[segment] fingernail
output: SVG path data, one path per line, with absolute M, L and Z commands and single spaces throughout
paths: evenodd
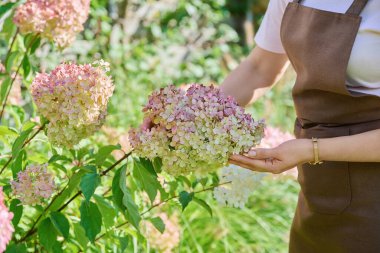
M 257 151 L 252 150 L 248 152 L 248 155 L 254 157 L 255 157 L 257 153 L 255 152 Z

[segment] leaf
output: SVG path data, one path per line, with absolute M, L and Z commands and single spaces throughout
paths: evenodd
M 179 196 L 179 200 L 182 206 L 182 211 L 184 211 L 184 210 L 192 200 L 194 195 L 194 193 L 193 192 L 189 193 L 185 191 L 181 191 L 183 192 L 180 192 Z
M 11 244 L 7 246 L 5 253 L 27 253 L 27 249 L 25 244 Z
M 105 161 L 109 155 L 110 155 L 112 151 L 117 150 L 121 148 L 122 147 L 118 144 L 119 145 L 111 145 L 105 146 L 100 148 L 98 152 L 95 156 L 95 163 L 97 166 L 101 166 Z
M 121 169 L 120 176 L 120 180 L 119 185 L 124 194 L 123 199 L 123 205 L 126 207 L 127 211 L 127 218 L 136 229 L 139 230 L 139 223 L 141 219 L 141 217 L 138 210 L 138 207 L 134 201 L 132 197 L 132 195 L 130 191 L 126 185 L 126 170 L 127 168 L 125 164 Z
M 41 42 L 41 38 L 39 36 L 37 39 L 36 38 L 30 48 L 30 55 L 34 54 L 34 53 L 38 47 L 39 47 Z
M 160 173 L 162 170 L 162 159 L 160 157 L 156 157 L 155 160 L 154 158 L 152 163 L 154 168 L 156 172 L 156 173 Z
M 38 231 L 39 241 L 43 247 L 44 246 L 49 252 L 52 252 L 53 247 L 56 242 L 57 244 L 57 234 L 55 229 L 50 219 L 51 218 L 47 218 L 43 220 L 38 227 Z
M 22 62 L 22 65 L 24 73 L 23 73 L 25 78 L 29 75 L 31 68 L 30 62 L 28 57 L 29 56 L 25 55 Z
M 95 173 L 89 173 L 84 175 L 83 174 L 80 184 L 80 188 L 85 197 L 86 200 L 89 201 L 94 193 L 96 189 L 100 183 L 100 178 L 99 174 Z
M 81 245 L 84 250 L 87 249 L 87 245 L 89 241 L 82 226 L 78 223 L 74 223 L 73 225 L 74 229 L 74 233 L 75 237 L 74 239 Z
M 14 215 L 12 221 L 13 227 L 17 227 L 18 224 L 22 216 L 23 212 L 23 207 L 24 206 L 20 205 L 21 201 L 17 199 L 13 199 L 10 204 L 10 210 L 13 214 Z
M 127 220 L 134 226 L 138 229 L 141 217 L 138 211 L 138 208 L 134 201 L 130 192 L 126 185 L 126 165 L 124 165 L 116 171 L 113 181 L 112 186 L 113 198 L 114 202 L 119 209 L 122 210 Z
M 112 196 L 114 204 L 124 213 L 126 209 L 126 208 L 123 204 L 123 200 L 124 194 L 120 187 L 120 178 L 121 168 L 115 172 L 115 174 L 112 183 Z
M 33 130 L 33 129 L 34 126 L 27 129 L 22 132 L 21 132 L 20 136 L 16 138 L 12 147 L 12 156 L 15 157 L 17 156 L 17 154 L 21 149 L 24 143 L 28 137 L 29 135 Z
M 23 162 L 26 158 L 27 154 L 26 154 L 25 150 L 21 150 L 17 155 L 15 159 L 12 164 L 11 168 L 13 176 L 13 178 L 16 178 L 19 171 L 20 172 L 22 170 L 23 166 Z
M 141 159 L 134 159 L 133 173 L 134 177 L 141 185 L 144 191 L 146 191 L 150 199 L 151 203 L 153 203 L 157 195 L 157 191 L 161 186 L 158 180 L 157 179 L 157 175 L 153 169 L 153 165 L 149 162 L 149 164 L 141 162 L 141 161 L 145 161 Z
M 9 136 L 13 137 L 18 136 L 18 135 L 17 131 L 11 128 L 4 126 L 0 126 L 0 136 Z
M 86 201 L 82 201 L 80 208 L 81 219 L 80 223 L 81 225 L 84 229 L 87 237 L 91 242 L 95 242 L 96 235 L 100 233 L 102 224 L 102 216 L 97 205 L 95 203 Z
M 65 156 L 56 154 L 54 155 L 50 158 L 48 162 L 49 164 L 57 161 L 66 161 L 71 162 L 72 160 Z
M 68 239 L 69 235 L 70 226 L 69 222 L 66 217 L 62 213 L 58 212 L 52 212 L 50 215 L 51 221 L 56 229 L 60 232 L 65 239 Z
M 99 208 L 102 215 L 104 224 L 106 228 L 110 228 L 114 226 L 115 225 L 115 221 L 116 213 L 115 208 L 110 204 L 102 197 L 98 195 L 94 194 L 96 195 L 93 195 L 96 202 Z
M 17 51 L 15 51 L 11 53 L 7 59 L 6 64 L 5 62 L 6 68 L 7 73 L 11 73 L 11 72 L 13 65 L 14 61 L 19 54 L 19 52 Z
M 204 208 L 209 213 L 212 218 L 213 214 L 211 207 L 203 200 L 196 197 L 193 197 L 193 200 L 198 204 Z
M 161 218 L 159 217 L 153 217 L 155 218 L 151 218 L 150 221 L 161 234 L 165 231 L 165 224 Z
M 120 248 L 121 252 L 124 252 L 128 246 L 129 242 L 130 240 L 131 242 L 130 236 L 126 236 L 124 237 L 120 237 L 118 238 L 120 243 Z
M 11 2 L 0 6 L 0 18 L 7 12 L 13 8 L 13 6 L 18 2 L 11 3 L 13 2 Z
M 12 78 L 8 77 L 1 83 L 0 90 L 0 102 L 3 102 L 6 96 L 8 90 L 11 83 L 11 79 Z M 3 128 L 5 128 L 4 125 Z

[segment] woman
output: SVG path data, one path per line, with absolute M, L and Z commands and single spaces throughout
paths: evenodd
M 227 78 L 221 87 L 226 93 L 236 98 L 240 104 L 245 106 L 254 101 L 279 79 L 287 67 L 290 61 L 298 75 L 293 90 L 293 95 L 297 116 L 295 127 L 296 140 L 292 140 L 272 149 L 254 149 L 247 154 L 232 156 L 229 162 L 256 171 L 280 173 L 298 165 L 301 189 L 297 207 L 291 230 L 289 252 L 294 253 L 365 253 L 380 252 L 380 0 L 307 0 L 303 1 L 271 0 L 261 26 L 255 38 L 257 46 L 245 60 Z

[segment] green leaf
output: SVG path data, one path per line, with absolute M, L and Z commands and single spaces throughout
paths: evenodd
M 3 5 L 0 6 L 0 18 L 7 12 L 13 8 L 13 6 L 18 2 L 13 2 L 15 3 L 7 3 Z
M 57 155 L 54 155 L 50 158 L 48 162 L 49 164 L 52 163 L 59 161 L 66 161 L 71 162 L 72 160 L 65 156 L 56 154 Z
M 19 52 L 17 51 L 15 51 L 11 53 L 7 59 L 6 64 L 5 62 L 6 68 L 7 73 L 11 73 L 11 72 L 13 65 L 14 61 L 17 57 L 19 54 Z
M 130 192 L 126 185 L 126 165 L 124 165 L 116 171 L 113 181 L 112 186 L 113 197 L 114 203 L 118 206 L 120 210 L 122 210 L 127 220 L 134 226 L 139 230 L 139 224 L 141 217 L 138 211 L 138 207 L 134 201 Z
M 26 150 L 21 150 L 17 155 L 15 159 L 12 164 L 11 168 L 13 176 L 13 178 L 16 178 L 19 171 L 20 172 L 23 168 L 23 161 L 26 159 L 27 155 L 25 151 Z
M 192 200 L 194 195 L 194 193 L 193 192 L 189 193 L 185 191 L 181 191 L 183 192 L 180 192 L 179 196 L 179 200 L 182 206 L 182 211 L 184 211 L 184 210 Z
M 102 197 L 98 195 L 94 194 L 96 195 L 93 195 L 96 202 L 102 215 L 104 224 L 106 228 L 110 228 L 114 226 L 115 225 L 115 221 L 116 213 L 115 208 L 110 204 Z
M 11 83 L 11 79 L 12 78 L 8 77 L 1 83 L 0 90 L 0 102 L 2 103 L 5 99 L 7 92 Z
M 130 236 L 126 236 L 124 237 L 120 237 L 118 238 L 120 243 L 120 248 L 121 252 L 124 252 L 128 246 L 130 241 L 131 241 Z
M 150 221 L 161 234 L 165 231 L 165 224 L 161 218 L 159 217 L 156 217 L 149 219 Z
M 13 137 L 18 136 L 18 135 L 17 131 L 11 128 L 4 126 L 0 126 L 0 136 L 8 136 Z
M 21 132 L 20 136 L 16 138 L 12 147 L 12 153 L 13 157 L 16 157 L 18 152 L 20 151 L 24 143 L 28 137 L 29 135 L 33 130 L 33 126 L 27 129 L 22 132 Z
M 82 226 L 78 223 L 74 223 L 73 225 L 74 229 L 74 233 L 75 237 L 74 239 L 81 245 L 84 250 L 88 249 L 87 248 L 87 245 L 89 241 Z
M 45 247 L 47 251 L 51 252 L 53 251 L 53 247 L 57 242 L 57 234 L 53 224 L 52 223 L 50 219 L 51 218 L 47 218 L 43 220 L 38 227 L 38 231 L 39 241 L 41 244 L 41 245 Z
M 41 38 L 39 36 L 37 39 L 36 38 L 30 48 L 30 55 L 34 54 L 34 53 L 38 47 L 39 47 L 41 42 Z
M 23 72 L 25 79 L 29 74 L 31 69 L 30 60 L 29 62 L 29 57 L 26 55 L 25 55 L 22 62 L 22 65 L 24 73 Z
M 51 221 L 56 229 L 60 232 L 65 239 L 68 239 L 69 235 L 70 226 L 69 222 L 66 217 L 62 213 L 58 212 L 52 212 L 50 215 Z
M 21 205 L 21 201 L 17 199 L 13 199 L 10 204 L 10 210 L 13 214 L 14 215 L 12 221 L 13 226 L 16 228 L 22 216 L 23 212 L 23 206 Z
M 117 150 L 121 148 L 122 147 L 118 144 L 119 145 L 111 145 L 105 146 L 100 148 L 98 152 L 95 156 L 95 163 L 97 166 L 101 166 L 105 161 L 109 155 L 110 155 L 112 151 Z
M 210 215 L 212 218 L 213 214 L 211 207 L 203 200 L 196 197 L 193 197 L 193 200 L 198 204 L 204 208 Z
M 150 163 L 142 162 L 145 160 L 141 159 L 134 159 L 133 174 L 135 179 L 140 183 L 142 187 L 147 193 L 150 199 L 151 203 L 153 203 L 157 195 L 157 191 L 161 186 L 158 180 L 157 179 L 157 175 L 154 170 L 152 164 Z
M 153 161 L 152 163 L 154 168 L 156 172 L 156 173 L 160 173 L 162 170 L 162 159 L 158 157 L 156 157 Z
M 89 201 L 94 193 L 96 189 L 100 183 L 100 176 L 96 173 L 90 173 L 83 175 L 80 184 L 80 188 L 85 197 L 86 200 Z
M 27 249 L 25 244 L 11 244 L 7 246 L 5 253 L 27 253 Z
M 100 233 L 102 224 L 102 216 L 97 205 L 95 203 L 86 201 L 84 199 L 81 204 L 80 209 L 81 219 L 80 223 L 81 225 L 84 229 L 87 237 L 91 242 L 95 242 L 96 235 Z
M 126 170 L 127 168 L 125 164 L 121 169 L 120 176 L 120 181 L 119 185 L 124 194 L 123 199 L 123 205 L 126 207 L 127 211 L 127 218 L 136 229 L 139 230 L 139 223 L 141 219 L 141 217 L 138 210 L 138 207 L 134 201 L 132 197 L 132 195 L 130 191 L 126 185 Z

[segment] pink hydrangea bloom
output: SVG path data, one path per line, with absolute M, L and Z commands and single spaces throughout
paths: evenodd
M 17 177 L 17 181 L 12 180 L 11 183 L 13 194 L 17 196 L 20 200 L 22 204 L 27 205 L 32 205 L 41 204 L 44 199 L 48 199 L 53 193 L 55 189 L 55 185 L 53 175 L 47 171 L 48 163 L 41 165 L 32 165 L 27 167 L 24 171 L 20 171 Z
M 53 41 L 61 48 L 67 47 L 69 45 L 74 41 L 77 34 L 83 30 L 83 25 L 88 17 L 90 4 L 90 0 L 40 0 L 27 0 L 24 4 L 20 5 L 16 10 L 13 20 L 22 33 L 33 33 L 38 34 L 42 37 Z
M 0 187 L 0 253 L 4 252 L 6 248 L 7 244 L 8 244 L 12 237 L 12 233 L 14 232 L 14 229 L 11 222 L 13 217 L 13 213 L 9 212 L 8 208 L 5 206 L 4 201 L 4 197 L 2 189 L 2 187 Z
M 264 125 L 262 121 L 254 121 L 251 116 L 230 97 L 224 96 L 220 90 L 213 86 L 205 86 L 197 84 L 193 84 L 185 91 L 172 85 L 153 93 L 149 98 L 148 104 L 144 107 L 145 117 L 151 120 L 155 125 L 150 129 L 130 130 L 130 140 L 135 152 L 138 156 L 152 159 L 159 156 L 163 163 L 163 170 L 172 175 L 180 175 L 192 172 L 203 174 L 213 171 L 227 164 L 230 155 L 248 151 L 251 147 L 256 145 L 262 137 Z
M 264 136 L 260 143 L 259 147 L 262 148 L 272 148 L 276 147 L 284 142 L 295 138 L 291 133 L 285 132 L 278 128 L 269 126 L 264 129 Z
M 161 253 L 170 253 L 175 252 L 174 249 L 179 245 L 180 239 L 180 230 L 178 218 L 174 215 L 170 217 L 165 213 L 159 213 L 157 216 L 161 218 L 165 225 L 165 230 L 162 234 L 149 222 L 145 222 L 145 228 L 144 233 L 150 246 L 154 249 Z
M 38 74 L 31 85 L 31 93 L 40 113 L 48 119 L 47 135 L 52 143 L 59 146 L 71 147 L 76 144 L 82 139 L 89 137 L 102 126 L 107 113 L 107 104 L 114 91 L 114 86 L 111 77 L 107 75 L 109 68 L 109 64 L 103 61 L 97 61 L 92 64 L 78 65 L 70 63 L 66 64 L 62 64 L 57 67 L 49 74 Z

